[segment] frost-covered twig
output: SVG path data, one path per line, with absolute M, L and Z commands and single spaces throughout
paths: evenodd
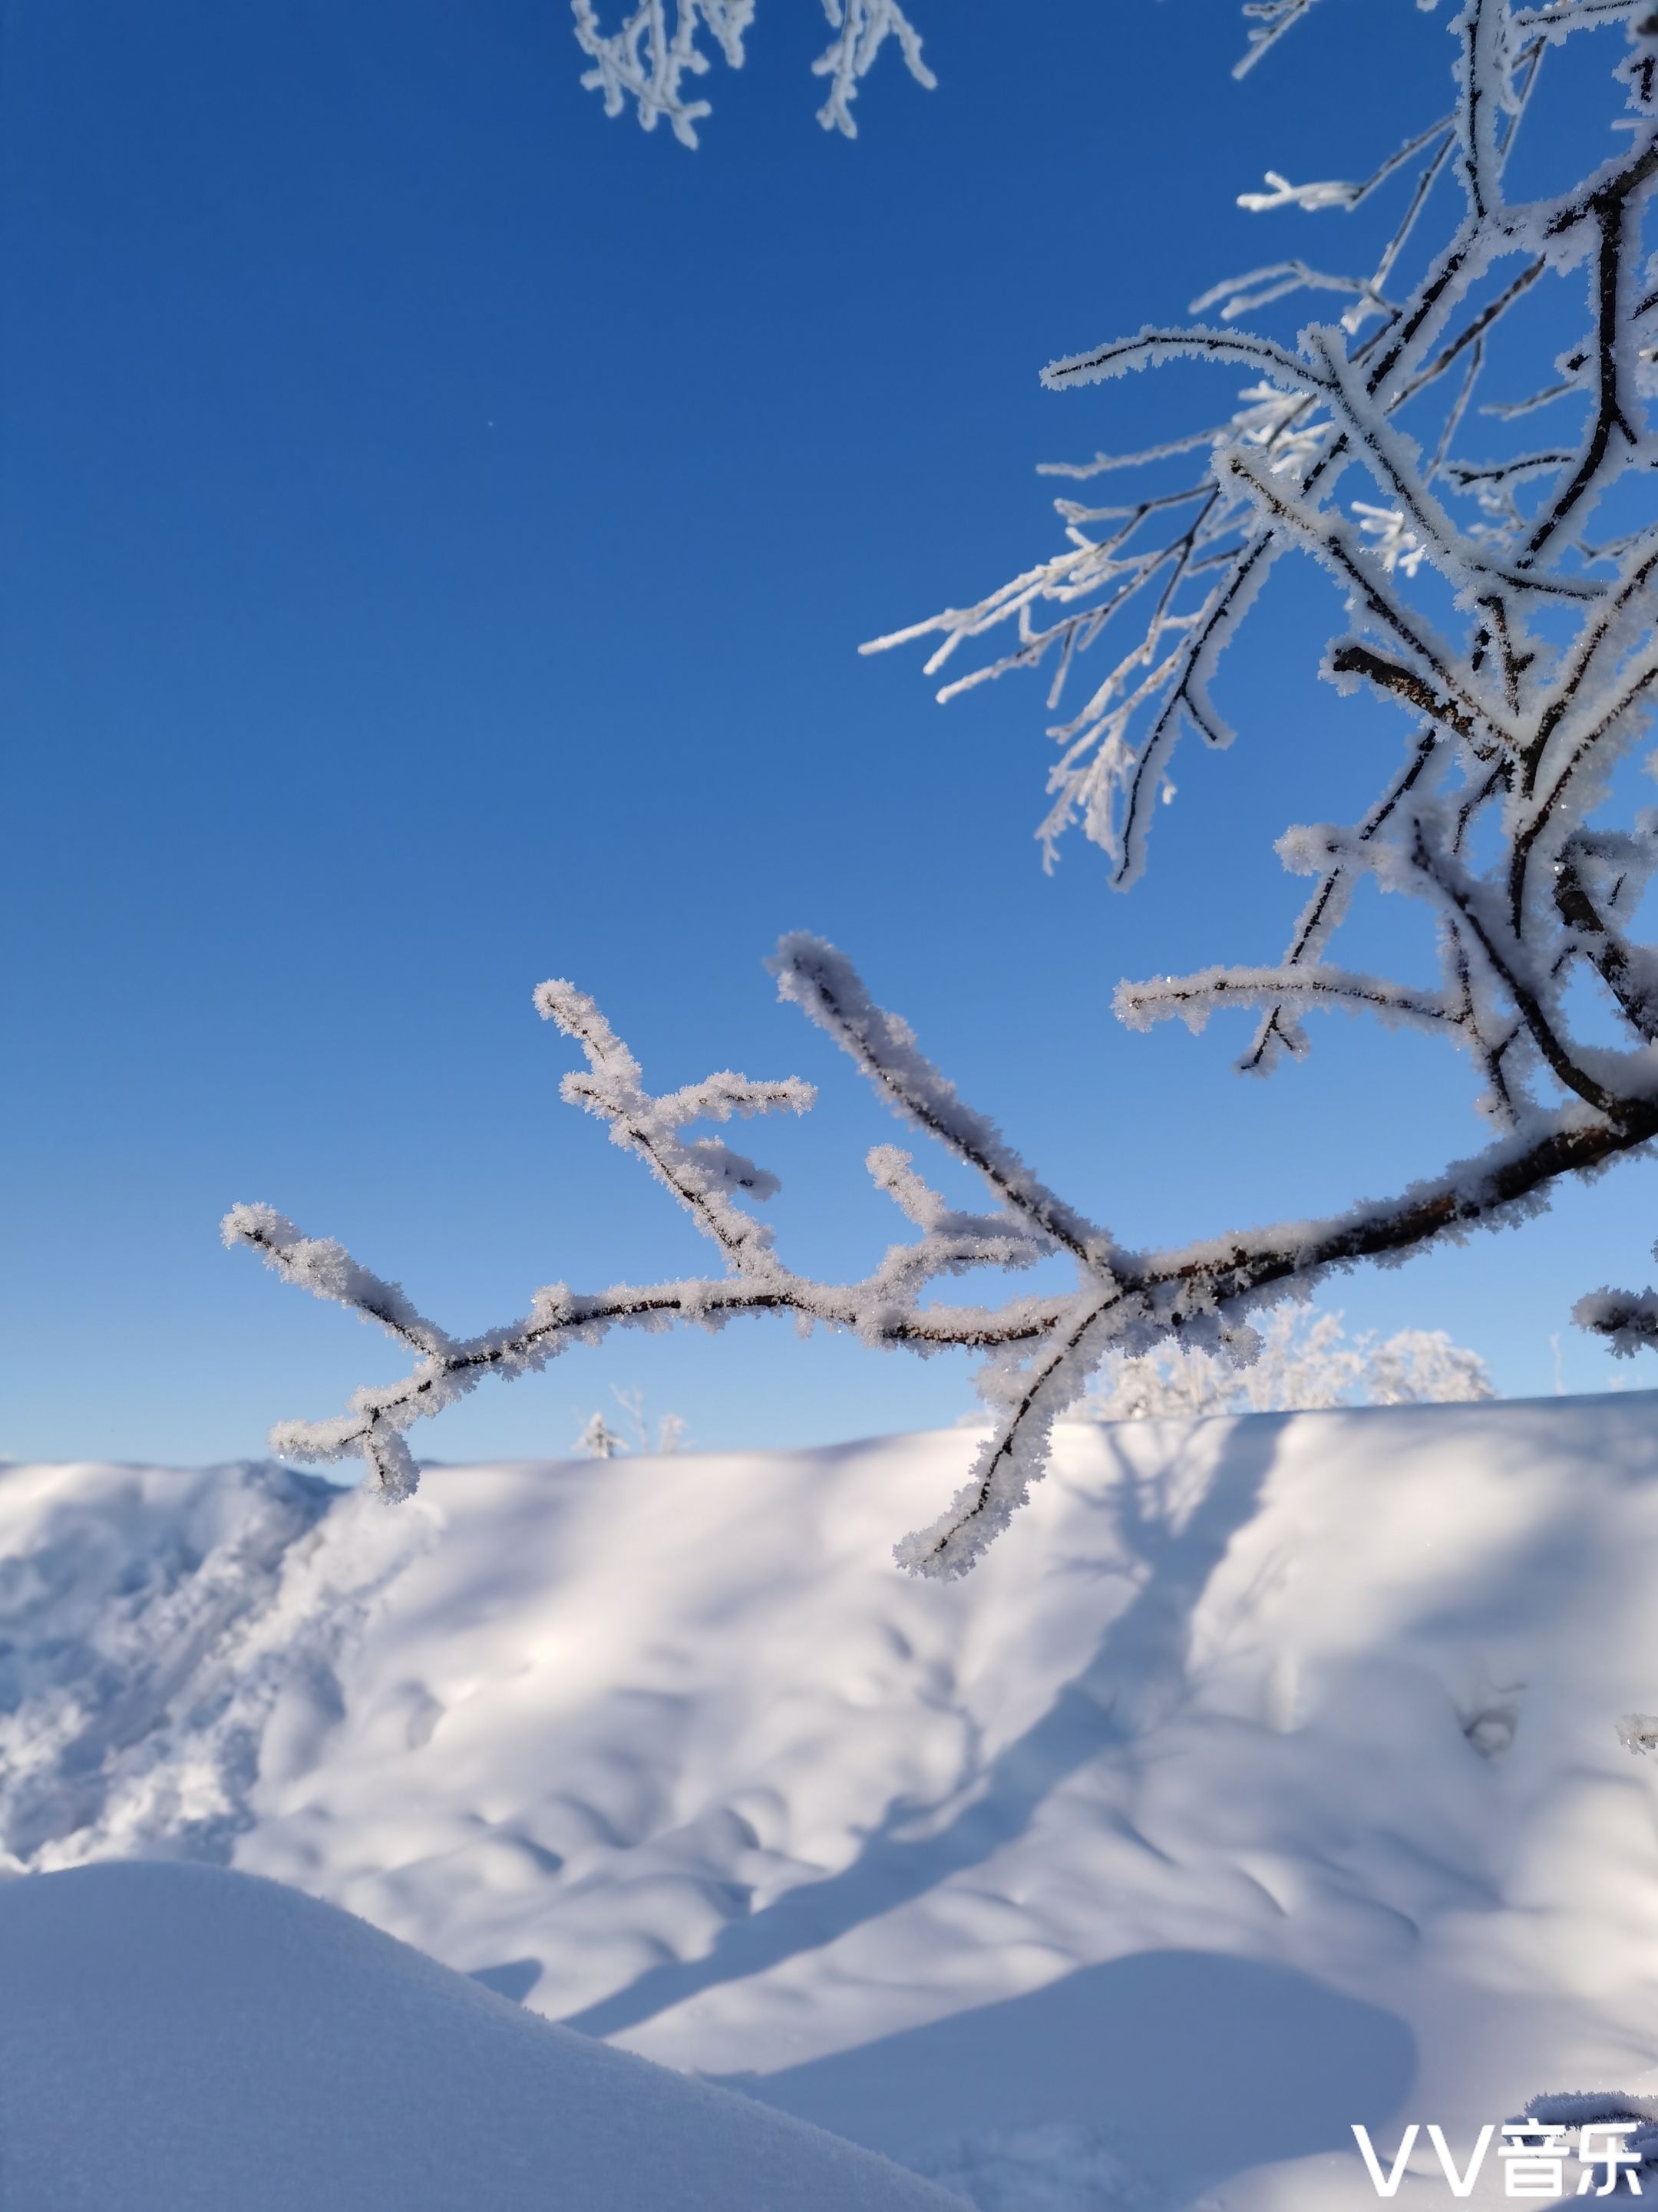
M 691 1123 L 810 1108 L 814 1092 L 799 1081 L 756 1082 L 728 1072 L 661 1096 L 646 1091 L 638 1063 L 590 998 L 561 980 L 541 986 L 537 1007 L 582 1047 L 588 1072 L 565 1078 L 563 1096 L 607 1123 L 612 1140 L 641 1158 L 721 1253 L 723 1275 L 575 1296 L 562 1284 L 536 1292 L 526 1316 L 471 1340 L 455 1340 L 417 1314 L 400 1289 L 364 1269 L 336 1242 L 308 1237 L 269 1206 L 238 1206 L 224 1219 L 225 1242 L 252 1248 L 283 1278 L 376 1322 L 420 1358 L 403 1382 L 357 1391 L 345 1416 L 273 1431 L 273 1447 L 286 1455 L 321 1461 L 362 1455 L 387 1496 L 406 1497 L 416 1479 L 404 1434 L 413 1421 L 438 1413 L 491 1373 L 513 1376 L 537 1369 L 574 1341 L 593 1343 L 614 1325 L 663 1327 L 677 1318 L 717 1328 L 735 1313 L 781 1311 L 856 1332 L 870 1342 L 931 1352 L 957 1346 L 985 1349 L 1042 1342 L 1069 1317 L 1071 1300 L 1013 1299 L 993 1310 L 921 1304 L 932 1280 L 979 1267 L 1022 1268 L 1058 1245 L 1070 1249 L 1090 1279 L 1104 1279 L 1113 1257 L 1110 1243 L 1038 1182 L 988 1121 L 969 1107 L 920 1054 L 905 1024 L 873 1005 L 848 961 L 822 941 L 798 936 L 785 939 L 775 962 L 782 994 L 800 1004 L 859 1060 L 899 1113 L 936 1135 L 983 1177 L 1001 1206 L 989 1215 L 961 1213 L 930 1191 L 896 1147 L 877 1146 L 868 1160 L 872 1175 L 922 1233 L 893 1248 L 863 1283 L 824 1285 L 790 1268 L 776 1255 L 771 1232 L 750 1209 L 777 1189 L 776 1178 L 714 1136 L 685 1137 Z
M 693 148 L 698 143 L 696 125 L 712 111 L 708 100 L 686 97 L 686 81 L 708 72 L 711 50 L 733 69 L 744 64 L 745 37 L 754 21 L 757 0 L 635 0 L 614 30 L 606 31 L 593 0 L 572 0 L 576 40 L 593 65 L 581 76 L 583 87 L 601 92 L 607 116 L 618 116 L 631 100 L 641 126 L 648 131 L 665 119 L 681 144 Z M 856 137 L 852 109 L 860 83 L 890 37 L 896 41 L 912 79 L 929 89 L 937 82 L 923 59 L 920 37 L 896 0 L 822 0 L 833 38 L 812 66 L 814 74 L 829 79 L 829 94 L 817 116 L 823 128 Z
M 1408 1022 L 1431 1029 L 1454 1018 L 1452 1007 L 1440 996 L 1334 968 L 1288 962 L 1274 969 L 1218 968 L 1193 975 L 1119 986 L 1114 1009 L 1128 1027 L 1145 1030 L 1158 1020 L 1178 1016 L 1195 1035 L 1214 1012 L 1230 1005 L 1261 1006 L 1291 1013 L 1321 1005 L 1343 1005 L 1353 1010 L 1368 1009 L 1386 1019 Z
M 896 38 L 910 76 L 926 89 L 936 88 L 937 80 L 923 61 L 920 38 L 895 0 L 823 0 L 825 12 L 835 34 L 828 48 L 812 64 L 814 74 L 829 78 L 829 94 L 817 116 L 824 130 L 835 129 L 848 138 L 858 135 L 851 111 L 859 82 L 868 71 L 888 36 Z
M 1582 1328 L 1605 1339 L 1614 1357 L 1631 1358 L 1639 1348 L 1658 1349 L 1658 1292 L 1649 1290 L 1637 1294 L 1605 1289 L 1582 1297 L 1573 1309 L 1573 1320 Z
M 683 1135 L 693 1121 L 810 1107 L 810 1087 L 722 1073 L 665 1095 L 647 1092 L 637 1062 L 591 1000 L 563 981 L 542 986 L 536 1004 L 582 1047 L 589 1070 L 565 1078 L 564 1097 L 592 1111 L 686 1210 L 722 1255 L 720 1274 L 578 1294 L 562 1283 L 536 1292 L 526 1316 L 471 1340 L 452 1339 L 332 1241 L 308 1238 L 268 1206 L 239 1206 L 225 1219 L 226 1243 L 252 1248 L 283 1278 L 376 1322 L 418 1357 L 401 1382 L 357 1390 L 343 1416 L 273 1430 L 273 1449 L 307 1460 L 362 1456 L 386 1495 L 406 1497 L 417 1478 L 404 1435 L 492 1375 L 515 1377 L 621 1325 L 657 1329 L 681 1322 L 716 1329 L 737 1315 L 780 1312 L 854 1334 L 872 1346 L 928 1354 L 960 1347 L 989 1354 L 980 1387 L 998 1418 L 966 1484 L 940 1519 L 900 1546 L 899 1557 L 916 1572 L 948 1576 L 966 1571 L 1042 1475 L 1052 1426 L 1108 1352 L 1144 1352 L 1160 1341 L 1250 1348 L 1249 1313 L 1357 1261 L 1388 1256 L 1532 1209 L 1558 1174 L 1589 1170 L 1658 1134 L 1658 1088 L 1606 1118 L 1574 1102 L 1431 1182 L 1327 1221 L 1283 1224 L 1163 1253 L 1127 1253 L 1040 1182 L 987 1119 L 968 1104 L 920 1050 L 908 1025 L 875 1003 L 846 957 L 817 939 L 786 938 L 774 963 L 781 993 L 842 1043 L 896 1113 L 934 1138 L 982 1178 L 996 1204 L 983 1215 L 953 1209 L 892 1146 L 872 1151 L 869 1170 L 920 1234 L 895 1245 L 862 1280 L 827 1285 L 790 1267 L 750 1206 L 777 1188 L 774 1178 L 716 1138 Z M 977 1268 L 1017 1269 L 1059 1250 L 1074 1263 L 1076 1286 L 1057 1295 L 1005 1297 L 995 1306 L 946 1304 L 926 1296 L 935 1282 Z M 1290 988 L 1276 972 L 1262 988 L 1271 997 Z
M 1243 15 L 1249 24 L 1245 52 L 1234 67 L 1233 75 L 1240 79 L 1248 74 L 1279 40 L 1304 18 L 1315 3 L 1315 0 L 1244 0 Z

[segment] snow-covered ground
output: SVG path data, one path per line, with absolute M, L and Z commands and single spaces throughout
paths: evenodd
M 414 1503 L 393 1510 L 271 1468 L 9 1468 L 0 1474 L 0 1843 L 19 1871 L 132 1856 L 197 1856 L 265 1875 L 333 1902 L 546 2016 L 734 2087 L 936 2176 L 995 2212 L 1093 2212 L 1109 2204 L 1333 2212 L 1377 2202 L 1350 2134 L 1364 2122 L 1389 2155 L 1401 2121 L 1439 2122 L 1458 2152 L 1543 2088 L 1658 2089 L 1658 1766 L 1619 1743 L 1619 1717 L 1658 1705 L 1658 1399 L 1600 1399 L 1061 1429 L 1055 1474 L 971 1578 L 942 1587 L 897 1576 L 889 1547 L 950 1496 L 974 1444 L 961 1431 L 817 1452 L 430 1469 Z M 1398 2202 L 1450 2202 L 1424 2136 Z M 1473 2201 L 1503 2192 L 1494 2154 Z
M 949 2212 L 950 2197 L 865 2153 L 756 2105 L 543 2022 L 331 1907 L 243 1875 L 179 1863 L 106 1865 L 0 1886 L 0 2208 L 9 2212 Z

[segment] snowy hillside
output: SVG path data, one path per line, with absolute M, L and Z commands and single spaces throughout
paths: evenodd
M 974 1445 L 962 1431 L 818 1452 L 429 1470 L 413 1504 L 393 1510 L 279 1471 L 16 1468 L 0 1473 L 0 1838 L 19 1871 L 134 1855 L 202 1856 L 275 1877 L 338 1905 L 545 2015 L 732 2086 L 930 2172 L 999 2212 L 1086 2212 L 1107 2205 L 1337 2208 L 1376 2203 L 1349 2130 L 1366 2122 L 1390 2152 L 1400 2119 L 1440 2122 L 1458 2145 L 1542 2088 L 1658 2088 L 1658 1765 L 1621 1747 L 1619 1717 L 1658 1705 L 1658 1399 L 1627 1397 L 1061 1429 L 1056 1474 L 973 1577 L 944 1586 L 897 1576 L 889 1547 L 950 1496 Z M 1424 2144 L 1398 2202 L 1446 2200 Z
M 274 1885 L 205 1867 L 109 1865 L 0 1886 L 0 2212 L 948 2212 L 950 2197 L 884 2162 L 744 2100 L 538 2021 L 347 1916 Z

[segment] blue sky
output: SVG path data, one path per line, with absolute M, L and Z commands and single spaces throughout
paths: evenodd
M 597 994 L 665 1089 L 722 1066 L 812 1077 L 824 1093 L 808 1123 L 758 1129 L 786 1249 L 823 1273 L 863 1272 L 897 1224 L 859 1163 L 890 1127 L 826 1041 L 776 1004 L 761 961 L 786 927 L 830 935 L 1052 1182 L 1130 1240 L 1163 1243 L 1380 1193 L 1479 1145 L 1466 1067 L 1422 1040 L 1322 1023 L 1314 1059 L 1263 1086 L 1230 1074 L 1233 1032 L 1128 1034 L 1108 1014 L 1117 977 L 1275 954 L 1304 893 L 1270 851 L 1284 824 L 1358 808 L 1401 733 L 1380 708 L 1339 704 L 1312 673 L 1325 623 L 1287 571 L 1225 678 L 1248 733 L 1227 756 L 1182 759 L 1145 884 L 1124 900 L 1080 842 L 1045 880 L 1033 842 L 1048 758 L 1039 689 L 1012 679 L 941 712 L 913 655 L 859 659 L 859 641 L 981 591 L 1055 543 L 1035 463 L 1164 431 L 1174 400 L 1150 381 L 1044 396 L 1043 362 L 1185 307 L 1213 278 L 1308 244 L 1233 205 L 1268 166 L 1342 175 L 1434 109 L 1423 79 L 1449 57 L 1443 18 L 1331 0 L 1242 87 L 1233 0 L 914 0 L 940 89 L 924 94 L 888 57 L 864 91 L 855 145 L 819 131 L 808 64 L 826 34 L 809 0 L 766 0 L 742 74 L 716 73 L 701 152 L 602 116 L 558 0 L 353 0 L 353 4 L 13 0 L 1 54 L 0 685 L 9 732 L 3 1450 L 197 1461 L 258 1454 L 271 1419 L 332 1412 L 354 1382 L 396 1371 L 390 1348 L 217 1243 L 225 1206 L 261 1198 L 345 1243 L 455 1330 L 511 1317 L 543 1281 L 598 1285 L 701 1267 L 699 1242 L 661 1194 L 556 1093 L 570 1054 L 530 1008 L 534 983 L 562 972 Z M 971 1401 L 965 1364 L 919 1364 L 757 1324 L 713 1340 L 623 1337 L 473 1399 L 413 1441 L 435 1457 L 562 1453 L 612 1383 L 639 1386 L 704 1445 L 802 1443 L 950 1419 Z M 1658 1177 L 1643 1164 L 1563 1195 L 1547 1220 L 1338 1287 L 1351 1325 L 1449 1328 L 1515 1394 L 1552 1389 L 1556 1332 L 1569 1389 L 1606 1388 L 1611 1364 L 1567 1322 L 1582 1289 L 1649 1277 Z

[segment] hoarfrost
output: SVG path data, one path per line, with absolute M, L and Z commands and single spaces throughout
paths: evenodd
M 665 120 L 683 146 L 697 146 L 697 125 L 712 112 L 708 100 L 687 97 L 687 81 L 706 76 L 714 53 L 732 69 L 743 66 L 745 37 L 754 21 L 756 0 L 642 0 L 623 15 L 617 28 L 606 32 L 592 0 L 572 0 L 577 42 L 593 65 L 581 76 L 583 87 L 601 93 L 607 116 L 618 116 L 631 100 L 641 126 L 648 131 Z M 859 85 L 890 37 L 898 47 L 911 78 L 927 89 L 937 82 L 923 59 L 920 35 L 896 0 L 823 0 L 832 36 L 829 46 L 812 64 L 813 74 L 829 79 L 828 95 L 817 114 L 819 124 L 849 138 L 857 136 L 852 109 Z
M 1250 1364 L 1242 1367 L 1236 1358 L 1166 1344 L 1142 1355 L 1110 1354 L 1081 1409 L 1091 1418 L 1108 1421 L 1325 1408 L 1353 1404 L 1451 1403 L 1487 1399 L 1495 1395 L 1483 1362 L 1475 1352 L 1457 1345 L 1442 1331 L 1406 1330 L 1380 1340 L 1373 1334 L 1349 1339 L 1338 1313 L 1279 1309 L 1258 1333 Z
M 1283 257 L 1213 289 L 1193 309 L 1219 321 L 1147 329 L 1054 362 L 1042 380 L 1061 392 L 1195 359 L 1243 388 L 1190 430 L 1144 451 L 1057 466 L 1072 485 L 1126 475 L 1129 493 L 1105 505 L 1060 498 L 1065 548 L 990 593 L 877 641 L 932 641 L 929 674 L 960 659 L 940 696 L 1047 662 L 1054 714 L 1082 658 L 1110 633 L 1105 673 L 1054 735 L 1045 854 L 1073 822 L 1109 854 L 1120 888 L 1134 880 L 1182 730 L 1219 749 L 1234 738 L 1216 693 L 1222 658 L 1284 554 L 1306 555 L 1337 586 L 1350 623 L 1322 663 L 1337 692 L 1367 691 L 1405 716 L 1400 757 L 1359 820 L 1293 827 L 1278 849 L 1315 884 L 1279 961 L 1122 986 L 1117 1006 L 1132 1024 L 1251 1008 L 1255 1033 L 1239 1065 L 1259 1075 L 1309 1048 L 1305 1018 L 1330 1006 L 1421 1028 L 1471 1054 L 1491 1134 L 1484 1150 L 1390 1197 L 1163 1251 L 1130 1252 L 1035 1175 L 988 1117 L 968 1104 L 836 949 L 802 934 L 784 939 L 774 963 L 780 993 L 841 1045 L 893 1112 L 979 1177 L 987 1210 L 953 1207 L 896 1147 L 876 1146 L 868 1170 L 911 1229 L 860 1280 L 824 1284 L 789 1266 L 754 1207 L 778 1188 L 774 1174 L 698 1125 L 810 1107 L 810 1085 L 723 1073 L 658 1095 L 593 1001 L 567 981 L 544 984 L 536 1002 L 586 1057 L 563 1088 L 664 1186 L 719 1252 L 720 1272 L 696 1279 L 536 1291 L 526 1316 L 469 1340 L 452 1339 L 333 1240 L 310 1237 L 268 1206 L 234 1208 L 224 1228 L 289 1281 L 374 1320 L 416 1356 L 401 1382 L 356 1391 L 343 1415 L 276 1431 L 277 1449 L 320 1460 L 361 1455 L 386 1497 L 407 1496 L 417 1476 L 404 1434 L 491 1375 L 518 1376 L 616 1327 L 720 1326 L 739 1315 L 780 1312 L 890 1350 L 976 1350 L 992 1425 L 962 1492 L 898 1556 L 920 1574 L 967 1569 L 1043 1474 L 1052 1428 L 1104 1363 L 1174 1349 L 1248 1363 L 1260 1347 L 1250 1318 L 1338 1270 L 1534 1214 L 1561 1175 L 1592 1175 L 1658 1139 L 1658 952 L 1629 933 L 1658 845 L 1650 812 L 1609 821 L 1612 768 L 1642 735 L 1658 683 L 1658 520 L 1643 405 L 1655 349 L 1643 230 L 1658 172 L 1658 21 L 1647 0 L 1471 0 L 1456 19 L 1451 104 L 1355 181 L 1295 185 L 1285 167 L 1243 202 L 1258 212 L 1324 216 L 1393 189 L 1403 203 L 1377 258 L 1348 273 Z M 647 0 L 606 33 L 591 0 L 574 0 L 592 86 L 691 143 L 706 105 L 684 95 L 714 51 L 738 64 L 755 0 Z M 1554 48 L 1579 31 L 1619 40 L 1605 161 L 1564 192 L 1510 200 L 1505 175 Z M 1359 883 L 1419 901 L 1435 927 L 1441 972 L 1431 988 L 1345 967 L 1327 955 Z M 824 125 L 848 131 L 854 87 L 889 38 L 923 82 L 919 40 L 894 0 L 829 0 Z M 1071 1263 L 1071 1286 L 977 1305 L 937 1300 L 934 1285 L 972 1269 L 1016 1270 L 1047 1256 Z M 1479 1378 L 1454 1347 L 1395 1340 L 1376 1387 L 1408 1396 L 1436 1362 L 1438 1395 L 1473 1395 Z M 1621 1352 L 1658 1340 L 1658 1294 L 1597 1292 L 1577 1312 Z M 1543 285 L 1584 297 L 1588 332 L 1562 352 L 1515 310 Z M 1476 422 L 1514 423 L 1546 408 L 1564 428 L 1518 453 L 1471 449 Z M 1247 70 L 1304 16 L 1314 0 L 1252 0 Z M 1286 340 L 1247 321 L 1303 295 L 1342 305 Z M 1585 979 L 1620 1042 L 1580 1033 Z M 1614 492 L 1621 535 L 1586 535 Z M 967 667 L 974 647 L 1012 634 L 1004 651 Z

